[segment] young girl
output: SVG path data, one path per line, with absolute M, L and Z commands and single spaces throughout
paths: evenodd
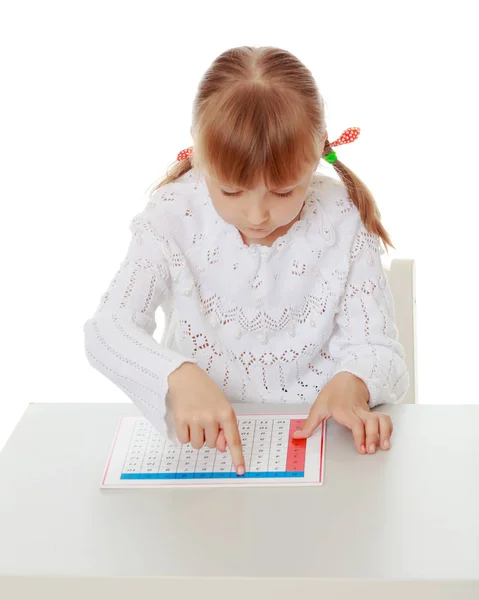
M 400 402 L 407 391 L 409 379 L 395 323 L 392 297 L 381 262 L 382 245 L 393 247 L 370 191 L 360 179 L 338 159 L 331 146 L 351 141 L 360 133 L 356 127 L 346 131 L 338 141 L 329 144 L 323 102 L 310 71 L 288 51 L 270 47 L 240 47 L 227 50 L 216 59 L 201 80 L 195 101 L 191 131 L 195 145 L 180 153 L 169 173 L 148 195 L 148 204 L 130 223 L 132 238 L 125 258 L 92 317 L 84 324 L 85 348 L 89 363 L 125 392 L 157 430 L 198 449 L 204 445 L 224 452 L 227 443 L 238 475 L 246 472 L 233 402 L 300 403 L 312 405 L 309 416 L 297 437 L 309 437 L 323 419 L 331 417 L 351 430 L 358 453 L 365 454 L 389 448 L 392 424 L 388 415 L 370 410 L 378 404 Z M 160 305 L 165 313 L 165 328 L 160 344 L 151 336 L 156 329 L 155 312 Z M 321 156 L 333 165 L 340 179 L 316 172 Z

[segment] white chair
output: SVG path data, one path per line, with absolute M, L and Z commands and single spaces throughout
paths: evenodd
M 409 389 L 402 403 L 416 403 L 417 399 L 416 336 L 416 305 L 415 282 L 415 261 L 411 259 L 392 259 L 389 267 L 384 265 L 385 272 L 392 292 L 394 302 L 396 322 L 398 328 L 399 340 L 405 349 L 405 361 L 409 372 L 410 382 Z

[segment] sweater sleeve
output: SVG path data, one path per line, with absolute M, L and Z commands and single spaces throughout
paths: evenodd
M 373 407 L 385 403 L 399 403 L 408 391 L 409 381 L 403 346 L 399 343 L 392 295 L 381 260 L 381 254 L 385 252 L 380 249 L 378 236 L 370 233 L 366 230 L 364 224 L 360 222 L 357 234 L 351 250 L 351 262 L 344 292 L 340 302 L 334 329 L 329 342 L 329 352 L 338 365 L 334 374 L 346 370 L 364 381 L 370 393 L 369 406 Z
M 163 249 L 163 240 L 142 212 L 131 221 L 130 228 L 132 235 L 126 255 L 94 313 L 83 325 L 85 351 L 89 363 L 125 393 L 157 430 L 171 438 L 174 436 L 168 406 L 168 375 L 185 362 L 197 362 L 191 358 L 178 353 L 157 342 L 152 336 L 156 328 L 155 313 L 158 307 L 163 305 L 168 298 L 170 281 L 168 265 Z

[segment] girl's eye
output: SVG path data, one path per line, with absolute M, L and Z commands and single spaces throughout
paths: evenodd
M 221 190 L 224 195 L 227 196 L 237 196 L 241 194 L 241 192 L 231 193 Z M 291 191 L 290 191 L 286 193 L 277 193 L 276 195 L 280 196 L 281 197 L 287 197 L 292 195 L 293 191 L 292 189 Z

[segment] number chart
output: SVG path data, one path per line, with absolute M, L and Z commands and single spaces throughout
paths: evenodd
M 319 485 L 323 483 L 324 448 L 325 442 L 325 421 L 308 439 L 295 440 L 292 433 L 301 428 L 307 415 L 262 415 L 238 415 L 238 426 L 242 442 L 242 449 L 245 460 L 246 473 L 242 476 L 237 476 L 228 447 L 224 453 L 204 446 L 200 449 L 194 449 L 190 444 L 179 444 L 164 438 L 144 417 L 126 416 L 120 420 L 101 482 L 101 488 L 176 487 L 218 486 Z

